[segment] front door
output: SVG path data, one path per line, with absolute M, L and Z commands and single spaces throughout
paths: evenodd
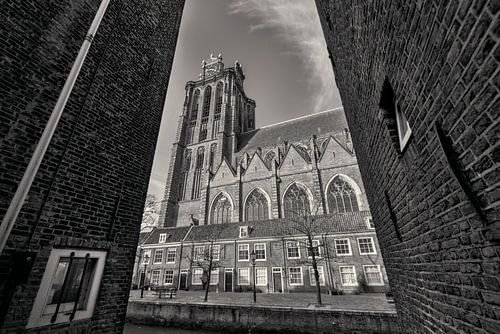
M 283 292 L 282 283 L 282 275 L 281 268 L 274 268 L 272 269 L 273 273 L 273 288 L 274 292 Z
M 181 271 L 180 275 L 180 279 L 179 288 L 181 290 L 186 290 L 187 288 L 187 272 L 185 271 Z
M 230 269 L 226 269 L 225 272 L 225 280 L 224 291 L 229 292 L 233 291 L 232 290 L 233 284 L 233 272 L 232 268 Z

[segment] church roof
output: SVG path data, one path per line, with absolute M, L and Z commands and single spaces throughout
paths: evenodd
M 282 122 L 267 126 L 251 131 L 242 134 L 239 138 L 238 152 L 250 152 L 254 150 L 258 147 L 264 148 L 269 147 L 273 147 L 286 141 L 291 143 L 300 141 L 309 140 L 313 134 L 319 137 L 323 137 L 327 135 L 341 132 L 348 126 L 344 115 L 343 108 L 338 108 Z

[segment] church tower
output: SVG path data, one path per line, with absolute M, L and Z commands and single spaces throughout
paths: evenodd
M 176 226 L 189 225 L 198 221 L 200 212 L 206 205 L 207 200 L 206 189 L 210 175 L 214 172 L 224 159 L 231 165 L 237 148 L 239 135 L 255 129 L 255 101 L 247 97 L 244 91 L 243 85 L 245 77 L 241 66 L 237 60 L 234 67 L 224 68 L 222 54 L 215 57 L 211 55 L 208 61 L 203 60 L 199 80 L 187 82 L 185 88 L 185 99 L 182 113 L 178 121 L 178 126 L 175 140 L 172 149 L 169 170 L 161 212 L 159 226 Z

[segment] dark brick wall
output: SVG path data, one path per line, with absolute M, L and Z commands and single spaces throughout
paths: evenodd
M 2 334 L 24 331 L 50 251 L 54 247 L 107 249 L 108 255 L 96 308 L 92 319 L 43 329 L 39 332 L 87 332 L 118 333 L 122 330 L 142 213 L 183 6 L 184 0 L 113 0 L 109 6 L 46 156 L 0 260 L 0 318 L 4 318 Z M 2 2 L 1 38 L 0 119 L 0 218 L 4 214 L 67 76 L 100 2 L 96 0 L 68 1 L 47 1 Z M 33 269 L 24 284 L 12 285 L 13 253 L 28 249 L 37 253 Z M 14 294 L 9 304 L 9 291 Z
M 316 0 L 336 79 L 342 98 L 384 258 L 403 328 L 407 333 L 500 333 L 499 231 L 500 177 L 499 113 L 500 107 L 500 59 L 499 0 L 440 1 L 336 1 Z M 394 92 L 396 103 L 408 118 L 413 134 L 408 149 L 401 154 L 396 150 L 379 105 L 383 84 L 386 77 Z M 436 124 L 442 129 L 445 150 L 440 146 Z

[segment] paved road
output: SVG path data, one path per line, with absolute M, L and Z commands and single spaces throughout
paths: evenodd
M 199 330 L 201 331 L 195 331 L 179 329 L 172 328 L 156 327 L 150 326 L 138 325 L 127 323 L 123 332 L 123 334 L 218 334 L 224 332 L 208 331 Z

